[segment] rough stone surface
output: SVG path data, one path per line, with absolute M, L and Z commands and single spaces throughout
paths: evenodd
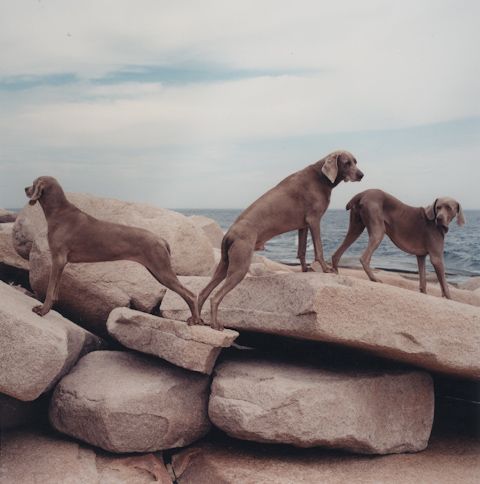
M 155 482 L 162 484 L 173 484 L 164 465 L 161 453 L 132 456 L 112 456 L 58 435 L 54 435 L 36 430 L 12 431 L 2 434 L 0 458 L 0 484 L 47 484 L 145 484 Z
M 414 274 L 404 274 L 379 270 L 375 270 L 375 275 L 385 284 L 413 291 L 419 293 L 419 288 L 418 275 Z M 452 300 L 459 302 L 476 306 L 480 306 L 480 295 L 474 294 L 470 289 L 472 288 L 461 286 L 458 288 L 450 285 L 450 289 Z M 435 274 L 429 274 L 428 278 L 427 289 L 427 294 L 441 298 L 442 294 L 440 286 Z M 368 277 L 363 269 L 360 270 L 340 268 L 339 274 L 357 278 L 368 281 Z M 476 278 L 470 278 L 473 280 Z
M 169 243 L 172 255 L 172 266 L 177 274 L 188 275 L 207 275 L 211 270 L 213 263 L 213 250 L 207 237 L 191 220 L 179 213 L 145 204 L 134 203 L 104 198 L 78 193 L 66 193 L 68 200 L 85 212 L 101 220 L 144 228 L 165 239 Z M 26 205 L 19 214 L 14 227 L 14 247 L 22 257 L 28 259 L 33 242 L 38 237 L 45 238 L 47 232 L 46 221 L 40 206 L 37 204 L 33 206 Z
M 190 326 L 183 322 L 162 318 L 125 308 L 115 308 L 108 318 L 107 327 L 110 334 L 126 347 L 160 357 L 180 367 L 208 374 L 212 372 L 216 360 L 222 349 L 230 346 L 238 335 L 237 331 L 227 330 L 221 332 L 214 330 L 207 326 L 194 325 Z
M 350 483 L 361 484 L 416 484 L 420 482 L 426 484 L 476 484 L 478 479 L 480 440 L 466 437 L 440 437 L 433 438 L 428 448 L 424 452 L 413 454 L 398 454 L 378 457 L 351 455 L 342 452 L 322 450 L 318 448 L 301 450 L 241 442 L 232 440 L 199 444 L 184 450 L 173 456 L 172 463 L 178 484 L 290 484 L 294 483 L 309 484 L 317 483 L 340 484 Z
M 107 335 L 106 322 L 109 314 L 114 308 L 124 306 L 132 307 L 145 312 L 153 312 L 159 305 L 167 290 L 141 265 L 130 261 L 115 261 L 113 262 L 67 264 L 61 279 L 58 303 L 55 305 L 64 313 L 69 315 L 80 324 L 95 333 L 103 336 Z M 40 299 L 44 299 L 50 273 L 51 261 L 50 252 L 45 238 L 36 239 L 30 252 L 30 285 Z
M 229 328 L 275 334 L 304 339 L 336 343 L 368 351 L 380 356 L 408 363 L 431 370 L 474 379 L 480 379 L 480 312 L 477 307 L 398 288 L 345 276 L 314 273 L 294 273 L 260 277 L 248 277 L 224 298 L 219 309 L 219 319 Z M 175 294 L 168 290 L 161 304 L 162 315 L 167 318 L 185 320 L 189 315 L 187 305 Z M 208 283 L 208 278 L 185 278 L 181 281 L 196 293 Z M 207 301 L 201 314 L 204 320 L 209 321 L 209 305 Z
M 53 311 L 42 318 L 31 311 L 39 302 L 0 282 L 0 392 L 24 401 L 33 400 L 53 386 L 76 362 L 83 354 L 101 347 L 101 340 Z
M 471 291 L 475 291 L 479 289 L 480 289 L 480 277 L 472 277 L 467 280 L 459 285 L 459 288 L 462 289 Z
M 9 266 L 24 270 L 29 270 L 29 263 L 24 259 L 17 254 L 13 246 L 12 234 L 13 228 L 14 223 L 0 223 L 0 262 Z
M 17 214 L 0 208 L 0 224 L 7 223 L 15 222 L 16 218 L 17 218 Z
M 195 225 L 203 231 L 210 241 L 214 248 L 220 248 L 224 233 L 218 223 L 214 220 L 208 217 L 200 215 L 193 215 L 188 218 L 195 224 Z
M 382 454 L 420 451 L 426 449 L 432 428 L 434 407 L 433 382 L 428 373 L 416 371 L 336 371 L 295 364 L 253 359 L 239 359 L 223 362 L 216 368 L 209 403 L 209 415 L 212 423 L 233 437 L 260 442 L 290 444 L 299 447 L 310 447 L 319 446 L 343 449 L 359 453 Z
M 209 381 L 208 376 L 183 370 L 157 360 L 130 353 L 114 351 L 99 351 L 90 354 L 81 359 L 71 372 L 60 381 L 55 390 L 51 402 L 49 415 L 52 425 L 59 431 L 112 452 L 148 452 L 188 445 L 205 435 L 210 427 L 207 412 Z

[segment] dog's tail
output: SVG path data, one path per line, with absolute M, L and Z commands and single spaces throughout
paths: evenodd
M 347 211 L 353 209 L 357 209 L 358 207 L 363 194 L 363 192 L 360 193 L 356 195 L 347 203 L 346 208 Z
M 228 252 L 233 243 L 233 239 L 227 231 L 222 240 L 221 247 L 221 259 L 225 262 L 229 261 L 228 260 Z

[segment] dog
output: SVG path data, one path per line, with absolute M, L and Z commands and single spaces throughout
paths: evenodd
M 387 193 L 377 189 L 370 189 L 356 195 L 348 203 L 345 209 L 350 210 L 350 219 L 348 232 L 343 242 L 332 256 L 332 267 L 338 273 L 338 265 L 343 254 L 367 227 L 369 238 L 368 245 L 360 259 L 361 263 L 370 280 L 376 282 L 381 282 L 374 275 L 370 267 L 371 257 L 380 244 L 385 232 L 397 247 L 406 252 L 417 256 L 419 274 L 420 292 L 426 293 L 426 276 L 425 261 L 428 254 L 436 273 L 444 297 L 450 299 L 450 292 L 446 281 L 443 256 L 445 235 L 448 231 L 450 222 L 456 217 L 458 225 L 462 226 L 465 222 L 465 217 L 461 205 L 455 200 L 449 197 L 438 198 L 427 208 L 409 206 Z
M 48 229 L 48 240 L 52 261 L 51 273 L 44 303 L 31 309 L 40 316 L 47 314 L 57 300 L 62 273 L 67 263 L 94 262 L 125 260 L 135 261 L 143 265 L 159 283 L 180 295 L 189 306 L 192 316 L 188 320 L 188 324 L 196 324 L 200 322 L 196 296 L 181 284 L 171 266 L 169 243 L 148 230 L 99 220 L 87 214 L 68 201 L 62 188 L 54 177 L 43 176 L 36 179 L 31 186 L 24 189 L 31 205 L 39 202 L 46 217 Z
M 210 282 L 199 294 L 198 302 L 200 315 L 204 303 L 214 289 L 224 280 L 224 284 L 211 299 L 211 327 L 222 331 L 223 326 L 217 319 L 218 307 L 224 296 L 243 280 L 248 271 L 254 250 L 262 250 L 266 242 L 274 236 L 293 230 L 298 230 L 299 241 L 297 254 L 304 272 L 308 270 L 306 259 L 307 236 L 309 229 L 313 240 L 315 257 L 324 272 L 332 271 L 324 260 L 320 229 L 320 220 L 329 205 L 332 189 L 343 181 L 360 181 L 364 175 L 358 167 L 355 157 L 347 151 L 336 151 L 317 162 L 289 176 L 250 205 L 235 221 L 223 238 L 221 246 L 221 259 Z

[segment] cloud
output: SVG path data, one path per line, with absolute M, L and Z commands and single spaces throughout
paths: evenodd
M 21 0 L 7 4 L 0 19 L 0 45 L 3 53 L 0 68 L 0 166 L 5 174 L 24 177 L 27 165 L 34 172 L 57 174 L 80 190 L 89 185 L 101 192 L 173 206 L 203 205 L 220 206 L 228 196 L 229 206 L 242 206 L 281 177 L 339 147 L 358 150 L 366 159 L 380 160 L 377 154 L 367 151 L 382 148 L 384 163 L 370 166 L 378 185 L 393 186 L 390 176 L 402 162 L 432 167 L 461 152 L 472 166 L 479 147 L 475 140 L 449 136 L 442 128 L 442 135 L 449 143 L 441 143 L 440 136 L 422 138 L 425 126 L 463 126 L 462 121 L 480 118 L 479 90 L 480 60 L 474 48 L 480 40 L 477 25 L 480 3 L 472 1 L 425 1 L 385 2 L 381 0 L 325 2 L 312 1 L 174 2 L 113 0 L 109 1 Z M 6 184 L 0 205 L 12 199 L 14 191 Z M 413 143 L 418 151 L 404 154 L 404 142 Z M 414 128 L 417 137 L 394 136 Z M 238 186 L 242 191 L 234 195 L 229 186 Z M 396 178 L 412 186 L 405 175 Z M 133 192 L 128 180 L 135 180 Z M 278 166 L 269 169 L 273 159 Z

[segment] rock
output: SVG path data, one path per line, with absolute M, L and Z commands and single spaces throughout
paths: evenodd
M 55 307 L 89 330 L 103 337 L 107 336 L 106 322 L 110 313 L 114 308 L 123 306 L 135 308 L 148 313 L 155 312 L 167 290 L 142 266 L 132 261 L 115 261 L 113 262 L 67 264 L 61 279 L 59 294 L 59 299 Z M 50 253 L 46 239 L 40 238 L 35 240 L 30 253 L 30 281 L 32 288 L 41 300 L 44 299 L 50 273 L 51 261 Z
M 392 286 L 410 290 L 419 293 L 419 288 L 418 275 L 406 274 L 379 270 L 375 270 L 375 275 L 384 283 Z M 450 285 L 450 289 L 452 300 L 466 304 L 470 304 L 479 307 L 480 305 L 480 295 L 474 293 L 466 287 L 457 288 Z M 442 294 L 436 275 L 428 274 L 427 293 L 434 296 L 441 298 Z M 340 275 L 346 275 L 368 281 L 368 277 L 362 268 L 361 270 L 340 268 Z
M 0 224 L 16 222 L 15 221 L 17 217 L 17 214 L 13 212 L 2 209 L 0 209 Z
M 102 343 L 100 339 L 53 311 L 42 318 L 31 311 L 38 301 L 28 297 L 4 283 L 0 283 L 0 392 L 23 401 L 32 401 L 54 386 L 61 377 L 68 372 L 81 356 L 100 347 Z
M 470 277 L 469 279 L 460 284 L 459 283 L 459 288 L 464 290 L 475 291 L 479 289 L 480 289 L 480 277 Z
M 430 370 L 472 379 L 480 379 L 480 313 L 477 307 L 385 285 L 349 277 L 315 273 L 292 273 L 261 277 L 248 277 L 224 298 L 219 308 L 219 318 L 229 328 L 274 334 L 303 339 L 335 343 L 371 352 L 376 355 L 411 364 Z M 161 304 L 162 315 L 167 318 L 185 320 L 189 315 L 187 305 L 175 294 L 168 290 Z M 208 283 L 208 278 L 184 277 L 181 281 L 196 293 Z M 201 314 L 204 320 L 209 321 L 209 305 L 207 301 Z
M 12 239 L 13 223 L 0 223 L 0 263 L 4 264 L 8 266 L 27 271 L 29 270 L 29 263 L 24 259 L 18 255 L 14 248 Z
M 49 415 L 52 425 L 61 432 L 112 452 L 148 452 L 188 445 L 205 435 L 210 427 L 207 412 L 209 381 L 208 376 L 186 371 L 162 362 L 135 354 L 115 351 L 99 351 L 83 357 L 71 372 L 60 381 L 55 390 L 51 402 Z
M 216 221 L 208 217 L 200 215 L 193 215 L 188 217 L 195 225 L 203 231 L 210 241 L 214 248 L 221 248 L 221 245 L 224 234 L 224 232 Z
M 123 345 L 132 349 L 157 356 L 183 368 L 208 374 L 212 372 L 216 360 L 222 349 L 230 346 L 239 334 L 235 331 L 227 330 L 221 332 L 214 330 L 207 326 L 196 325 L 190 326 L 183 322 L 162 318 L 125 308 L 116 308 L 111 313 L 108 319 L 107 326 L 109 333 Z
M 352 455 L 337 451 L 327 451 L 319 448 L 309 449 L 296 449 L 262 445 L 230 440 L 201 443 L 175 454 L 172 459 L 172 465 L 178 484 L 225 484 L 258 483 L 264 484 L 321 483 L 335 484 L 354 483 L 370 484 L 383 483 L 399 484 L 428 483 L 443 484 L 466 483 L 473 484 L 478 482 L 478 470 L 480 450 L 480 443 L 478 439 L 464 437 L 438 436 L 432 440 L 429 446 L 424 452 L 413 454 L 398 454 L 379 457 L 372 457 Z
M 310 366 L 255 359 L 238 359 L 222 362 L 215 370 L 209 405 L 209 415 L 212 423 L 232 437 L 259 442 L 292 444 L 297 447 L 310 447 L 319 446 L 344 449 L 354 452 L 370 454 L 382 454 L 420 451 L 426 449 L 432 428 L 434 408 L 433 382 L 428 373 L 416 371 L 352 371 L 324 369 Z
M 68 200 L 85 212 L 101 220 L 144 228 L 165 239 L 170 245 L 172 256 L 172 264 L 176 274 L 189 275 L 208 275 L 214 263 L 212 247 L 206 235 L 188 218 L 174 211 L 155 207 L 150 205 L 97 197 L 79 193 L 66 193 Z M 46 237 L 47 229 L 44 215 L 40 206 L 37 204 L 33 206 L 26 205 L 19 214 L 14 227 L 14 247 L 21 256 L 28 259 L 34 239 Z
M 113 456 L 102 452 L 98 453 L 94 449 L 56 434 L 55 435 L 37 430 L 12 431 L 2 434 L 2 450 L 0 454 L 0 482 L 30 484 L 40 483 L 97 484 L 118 484 L 122 483 L 137 484 L 146 484 L 154 481 L 163 484 L 172 484 L 172 480 L 169 476 L 164 464 L 161 454 L 151 454 L 125 457 L 121 456 Z
M 23 426 L 37 422 L 41 423 L 46 422 L 47 410 L 48 406 L 46 399 L 42 398 L 32 401 L 27 402 L 21 401 L 3 394 L 0 394 L 0 433 L 5 430 Z

